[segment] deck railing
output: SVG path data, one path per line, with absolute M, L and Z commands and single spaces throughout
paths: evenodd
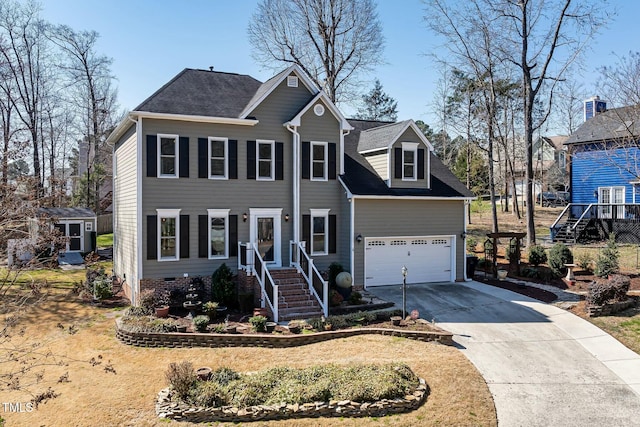
M 615 204 L 593 203 L 591 204 L 569 204 L 562 212 L 550 227 L 552 240 L 563 227 L 568 227 L 568 231 L 575 238 L 579 238 L 578 234 L 591 220 L 611 221 L 623 223 L 640 223 L 640 204 Z
M 290 265 L 297 268 L 303 276 L 309 287 L 310 292 L 317 300 L 325 316 L 329 314 L 328 310 L 329 306 L 328 301 L 328 284 L 314 265 L 313 261 L 306 252 L 305 247 L 305 242 L 298 242 L 290 241 Z
M 261 256 L 255 243 L 239 243 L 238 270 L 242 270 L 246 271 L 248 275 L 255 275 L 261 290 L 261 307 L 268 307 L 271 311 L 275 322 L 279 321 L 278 286 L 274 282 L 265 262 Z

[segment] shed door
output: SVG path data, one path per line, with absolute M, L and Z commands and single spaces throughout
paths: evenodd
M 68 238 L 66 248 L 66 252 L 83 252 L 84 248 L 84 244 L 83 221 L 66 221 L 59 223 L 55 224 L 54 228 L 58 229 L 62 235 Z
M 403 266 L 407 266 L 407 283 L 442 282 L 452 281 L 453 261 L 451 237 L 426 237 L 380 238 L 367 238 L 365 252 L 365 286 L 375 286 L 401 284 L 403 280 L 401 270 Z

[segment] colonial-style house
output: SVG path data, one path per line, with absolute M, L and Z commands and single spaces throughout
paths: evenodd
M 326 313 L 328 292 L 322 273 L 334 261 L 352 273 L 355 286 L 364 287 L 401 283 L 403 265 L 408 268 L 407 283 L 465 280 L 465 204 L 474 197 L 433 154 L 433 148 L 412 120 L 395 123 L 349 121 L 300 68 L 294 65 L 263 83 L 247 75 L 189 69 L 185 69 L 126 116 L 108 139 L 114 146 L 114 274 L 123 281 L 126 292 L 136 304 L 142 290 L 182 286 L 195 275 L 207 278 L 224 262 L 238 273 L 240 287 L 255 287 L 263 303 L 277 320 L 303 309 L 293 307 L 279 275 L 293 268 L 317 308 Z
M 566 141 L 570 158 L 571 203 L 552 226 L 552 237 L 556 240 L 574 241 L 606 239 L 610 233 L 615 233 L 617 241 L 640 243 L 640 229 L 638 221 L 640 217 L 639 202 L 640 170 L 639 166 L 640 152 L 637 142 L 640 135 L 640 106 L 633 106 L 611 109 L 606 109 L 606 102 L 595 97 L 585 101 L 584 106 L 585 121 Z

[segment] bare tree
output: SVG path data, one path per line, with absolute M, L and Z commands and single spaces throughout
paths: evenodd
M 0 57 L 5 65 L 7 76 L 13 86 L 12 96 L 9 100 L 12 104 L 17 115 L 28 131 L 31 141 L 31 145 L 34 175 L 37 178 L 35 182 L 35 191 L 39 196 L 42 192 L 44 181 L 44 174 L 41 163 L 41 149 L 42 139 L 40 125 L 41 104 L 43 97 L 44 84 L 43 73 L 46 66 L 46 44 L 39 16 L 39 8 L 32 0 L 24 4 L 11 0 L 0 3 Z
M 503 57 L 519 69 L 522 77 L 522 91 L 524 135 L 526 151 L 526 186 L 525 190 L 527 234 L 527 245 L 534 244 L 536 240 L 534 219 L 533 168 L 533 146 L 534 132 L 539 129 L 549 116 L 557 83 L 561 80 L 569 67 L 580 55 L 586 46 L 586 42 L 603 26 L 606 15 L 603 3 L 587 0 L 504 0 L 496 3 L 488 0 L 482 0 L 485 8 L 501 22 L 500 31 L 494 34 L 503 41 L 498 44 L 503 50 Z M 534 115 L 537 107 L 543 109 L 538 121 Z M 541 105 L 540 100 L 546 100 L 546 108 Z
M 634 105 L 640 105 L 640 52 L 630 52 L 626 55 L 617 55 L 617 63 L 610 66 L 603 66 L 598 69 L 599 78 L 597 84 L 602 97 L 611 105 L 619 107 Z
M 311 77 L 318 86 L 324 89 L 332 101 L 336 102 L 353 100 L 358 92 L 356 85 L 360 74 L 369 71 L 383 62 L 382 57 L 384 42 L 380 23 L 373 0 L 263 0 L 252 17 L 248 29 L 248 33 L 254 59 L 264 67 L 272 69 L 281 69 L 283 64 L 297 64 Z
M 111 65 L 112 59 L 97 53 L 96 46 L 99 36 L 96 31 L 76 31 L 63 25 L 49 28 L 48 37 L 64 53 L 60 65 L 66 76 L 66 87 L 71 90 L 67 100 L 74 108 L 81 124 L 79 131 L 84 141 L 88 143 L 88 153 L 85 167 L 87 177 L 94 177 L 86 180 L 85 197 L 81 198 L 99 214 L 101 209 L 100 198 L 100 187 L 106 175 L 111 173 L 110 151 L 106 144 L 106 138 L 115 125 L 117 108 L 116 97 L 117 93 L 112 84 Z

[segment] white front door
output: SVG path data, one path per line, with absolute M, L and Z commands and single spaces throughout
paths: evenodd
M 263 260 L 270 266 L 279 267 L 282 265 L 281 251 L 281 223 L 282 209 L 268 209 L 250 208 L 250 238 L 251 242 L 256 243 L 259 252 Z

